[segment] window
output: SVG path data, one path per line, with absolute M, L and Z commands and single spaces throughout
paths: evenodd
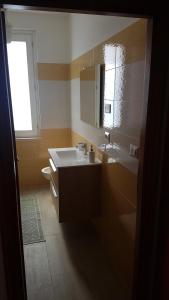
M 16 137 L 29 137 L 37 135 L 38 123 L 37 113 L 36 88 L 34 69 L 33 40 L 33 33 L 25 31 L 19 32 L 15 31 L 12 35 L 12 40 L 7 46 L 8 57 L 9 71 L 11 91 L 12 105 L 13 111 L 14 125 Z

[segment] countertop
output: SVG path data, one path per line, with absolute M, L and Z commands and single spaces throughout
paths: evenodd
M 49 148 L 48 151 L 49 154 L 52 159 L 54 164 L 56 168 L 69 167 L 87 166 L 99 165 L 102 163 L 99 159 L 95 158 L 95 162 L 94 163 L 90 163 L 88 157 L 88 155 L 84 155 L 82 151 L 79 150 L 75 147 L 70 147 L 66 148 Z M 77 158 L 73 159 L 73 158 L 68 160 L 60 159 L 58 154 L 60 153 L 58 152 L 71 151 L 73 150 L 77 151 L 77 155 L 78 159 Z

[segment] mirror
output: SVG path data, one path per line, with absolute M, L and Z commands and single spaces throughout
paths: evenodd
M 81 120 L 91 125 L 92 126 L 99 128 L 101 125 L 101 120 L 100 115 L 101 107 L 100 94 L 101 96 L 100 87 L 101 87 L 100 82 L 100 74 L 101 66 L 99 65 L 95 65 L 95 66 L 84 68 L 80 73 L 80 114 Z
M 114 115 L 113 114 L 114 110 L 113 103 L 114 98 L 115 78 L 115 69 L 113 65 L 109 64 L 104 64 L 106 65 L 102 66 L 102 85 L 103 89 L 102 102 L 102 123 L 104 128 L 107 128 L 112 129 L 114 125 L 113 123 L 114 119 Z
M 81 120 L 93 126 L 98 128 L 100 127 L 109 128 L 109 129 L 113 128 L 113 108 L 114 92 L 115 70 L 111 64 L 99 65 L 101 64 L 90 67 L 84 68 L 80 73 L 80 112 Z

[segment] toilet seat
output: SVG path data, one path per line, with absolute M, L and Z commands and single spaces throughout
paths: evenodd
M 48 180 L 50 180 L 50 176 L 51 172 L 50 167 L 43 167 L 45 168 L 41 169 L 42 175 Z

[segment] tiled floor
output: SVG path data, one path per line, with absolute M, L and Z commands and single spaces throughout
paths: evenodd
M 126 299 L 114 273 L 111 265 L 95 232 L 90 224 L 63 224 L 59 224 L 53 203 L 48 188 L 34 192 L 38 198 L 41 212 L 41 219 L 46 242 L 29 245 L 24 246 L 26 273 L 28 300 L 107 300 L 112 299 L 121 300 Z

